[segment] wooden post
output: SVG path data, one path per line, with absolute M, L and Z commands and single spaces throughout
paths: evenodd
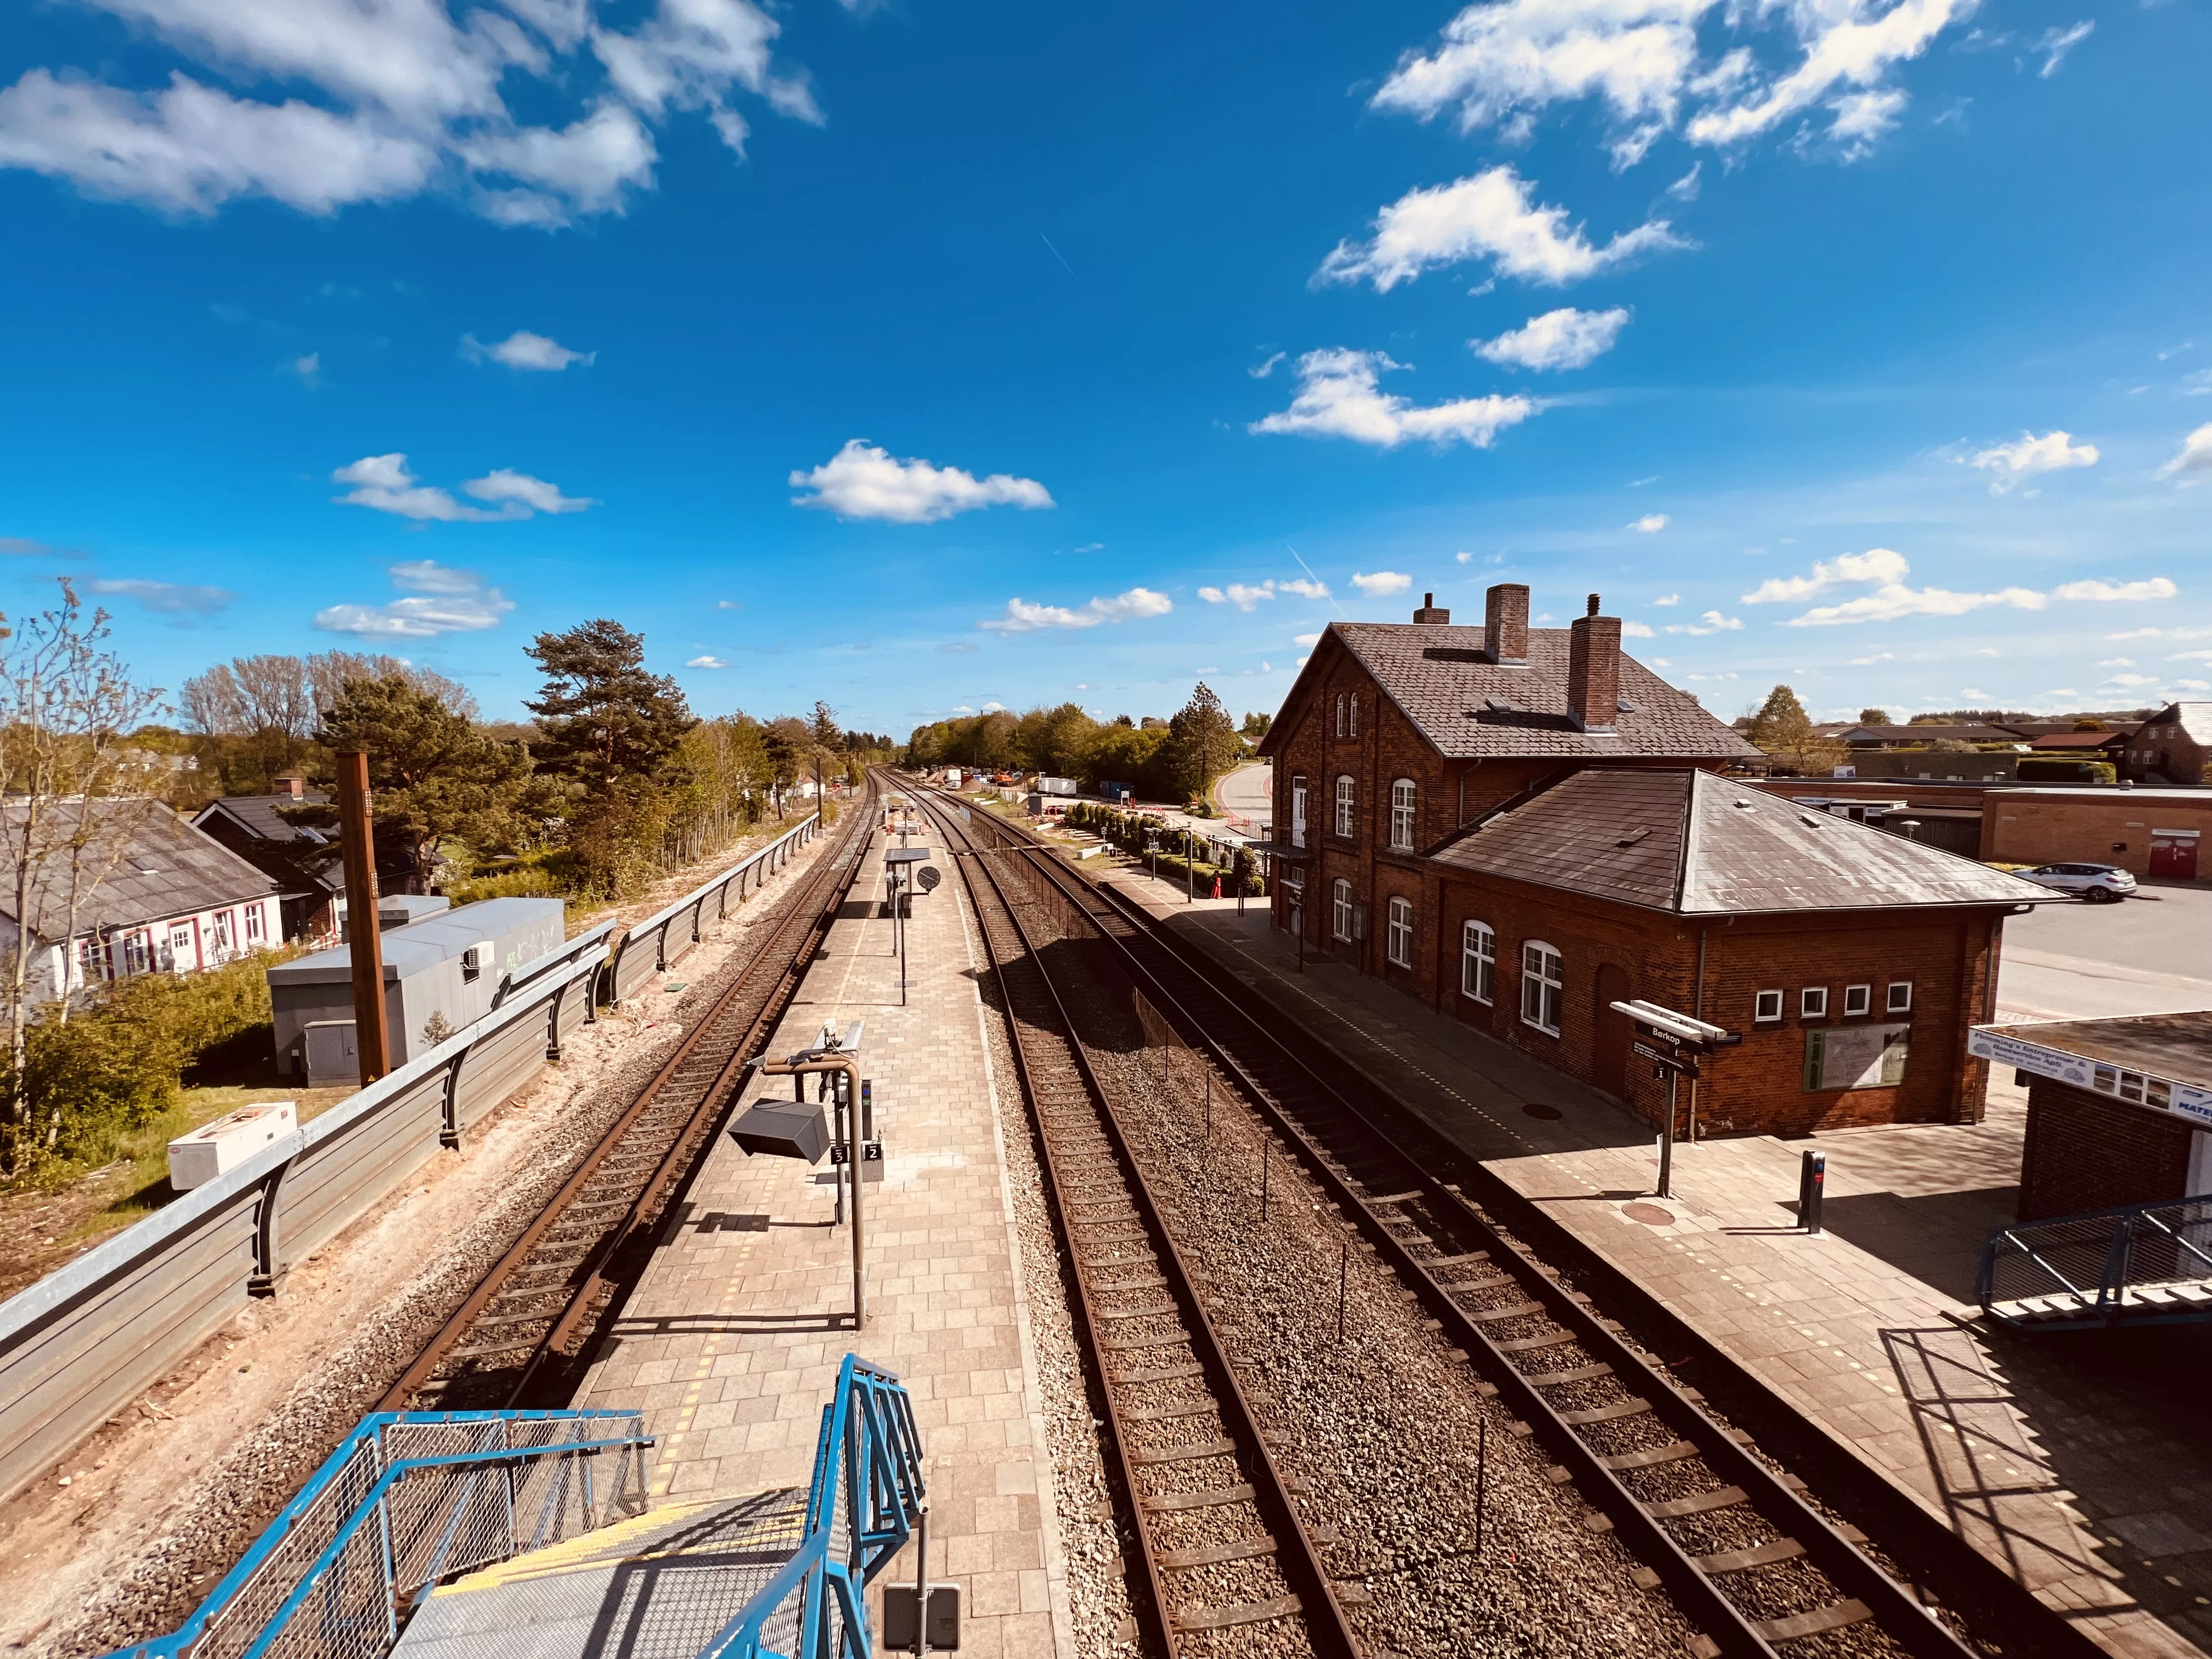
M 337 757 L 342 854 L 347 892 L 347 912 L 360 1082 L 364 1088 L 390 1072 L 387 1008 L 384 991 L 367 756 L 363 751 L 339 751 Z

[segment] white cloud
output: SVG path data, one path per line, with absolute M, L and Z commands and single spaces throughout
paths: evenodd
M 1413 579 L 1408 574 L 1387 571 L 1373 573 L 1355 573 L 1349 580 L 1368 598 L 1378 598 L 1408 591 Z
M 914 524 L 939 521 L 963 512 L 1000 505 L 1013 505 L 1029 511 L 1056 505 L 1042 483 L 1001 473 L 981 478 L 957 467 L 938 467 L 921 459 L 896 459 L 880 447 L 854 437 L 828 462 L 808 471 L 792 471 L 787 481 L 792 486 L 811 489 L 816 495 L 793 497 L 795 506 L 825 508 L 841 517 Z
M 684 665 L 690 668 L 711 670 L 726 669 L 730 665 L 726 660 L 711 654 L 705 654 L 687 660 Z
M 1258 366 L 1247 369 L 1248 375 L 1255 379 L 1266 379 L 1288 356 L 1286 352 L 1279 350 L 1273 353 Z
M 339 502 L 362 506 L 420 521 L 488 522 L 526 520 L 538 513 L 559 514 L 582 511 L 599 503 L 589 498 L 568 498 L 553 484 L 508 469 L 496 469 L 484 477 L 466 482 L 462 488 L 477 500 L 498 503 L 495 511 L 468 506 L 441 488 L 422 485 L 408 467 L 403 452 L 365 458 L 334 471 L 333 481 L 355 486 Z
M 2196 428 L 2187 434 L 2182 450 L 2159 469 L 2159 477 L 2172 477 L 2186 472 L 2212 471 L 2212 422 Z
M 143 579 L 94 579 L 87 583 L 92 592 L 134 598 L 149 611 L 161 614 L 213 614 L 225 608 L 238 597 L 234 592 L 213 586 L 179 584 Z
M 1893 122 L 1904 94 L 1886 107 L 1869 106 L 1859 100 L 1882 81 L 1896 64 L 1919 57 L 1948 25 L 1972 10 L 1977 0 L 1901 0 L 1886 11 L 1870 16 L 1858 3 L 1793 7 L 1791 15 L 1806 52 L 1802 63 L 1780 79 L 1762 85 L 1757 71 L 1743 58 L 1740 88 L 1725 88 L 1729 97 L 1691 119 L 1685 131 L 1692 143 L 1723 147 L 1738 144 L 1769 131 L 1844 88 L 1853 88 L 1830 104 L 1841 138 L 1865 140 L 1869 124 Z M 1840 131 L 1847 122 L 1856 125 L 1856 133 Z
M 1325 584 L 1303 578 L 1279 581 L 1271 578 L 1256 586 L 1232 583 L 1225 588 L 1205 586 L 1197 590 L 1200 599 L 1210 604 L 1231 603 L 1247 613 L 1254 610 L 1258 603 L 1273 599 L 1282 592 L 1316 599 L 1326 599 L 1331 596 Z
M 409 596 L 379 605 L 340 603 L 316 613 L 313 623 L 318 629 L 376 639 L 428 638 L 447 633 L 485 630 L 498 626 L 502 617 L 516 607 L 498 589 L 484 586 L 477 574 L 421 560 L 394 564 L 387 572 L 393 584 Z
M 1990 658 L 1999 658 L 2002 653 L 1995 647 L 1985 647 L 1974 650 L 1967 654 L 1974 657 Z
M 1678 592 L 1661 596 L 1650 601 L 1655 606 L 1666 607 L 1678 605 L 1682 596 Z
M 319 352 L 311 352 L 290 361 L 289 367 L 307 389 L 313 389 L 319 385 Z
M 1167 614 L 1174 608 L 1166 595 L 1139 586 L 1112 598 L 1093 598 L 1079 609 L 1033 604 L 1017 598 L 1009 599 L 1004 617 L 979 622 L 977 626 L 988 631 L 1010 635 L 1048 629 L 1086 629 L 1101 623 L 1153 617 Z
M 505 340 L 488 346 L 465 333 L 462 338 L 462 355 L 473 363 L 490 360 L 514 369 L 526 371 L 562 371 L 572 364 L 592 365 L 597 352 L 579 352 L 562 346 L 548 337 L 520 329 Z
M 0 94 L 0 162 L 69 180 L 86 194 L 139 203 L 167 212 L 208 213 L 236 198 L 260 195 L 314 215 L 444 187 L 498 223 L 551 227 L 585 215 L 621 211 L 629 191 L 651 186 L 658 153 L 646 125 L 697 111 L 734 149 L 747 129 L 732 100 L 741 92 L 797 120 L 821 119 L 804 77 L 778 72 L 771 52 L 781 25 L 753 0 L 665 0 L 628 32 L 600 27 L 581 0 L 516 0 L 463 10 L 434 0 L 93 0 L 98 7 L 145 27 L 182 58 L 244 85 L 256 81 L 298 92 L 279 102 L 235 97 L 172 69 L 165 88 L 125 88 L 70 70 L 32 69 Z M 514 112 L 525 105 L 555 125 L 531 125 Z
M 1378 214 L 1372 240 L 1362 244 L 1341 242 L 1325 260 L 1316 279 L 1353 283 L 1368 278 L 1380 292 L 1416 277 L 1429 267 L 1487 258 L 1499 274 L 1554 286 L 1577 281 L 1646 252 L 1686 246 L 1664 221 L 1650 221 L 1600 246 L 1587 240 L 1580 226 L 1568 226 L 1565 208 L 1533 204 L 1531 186 L 1510 167 L 1499 167 L 1445 185 L 1411 191 Z
M 2095 465 L 2100 454 L 2094 444 L 2074 444 L 2068 431 L 2056 429 L 2039 438 L 2026 430 L 2019 442 L 1994 447 L 1974 454 L 1971 463 L 1975 468 L 1993 471 L 1997 475 L 1990 486 L 1991 495 L 2007 493 L 2025 478 L 2046 471 Z
M 2174 681 L 2176 686 L 2180 689 L 2198 691 L 2212 690 L 2212 682 L 2191 678 L 2183 678 Z
M 1728 617 L 1715 609 L 1702 613 L 1702 624 L 1670 624 L 1666 627 L 1666 633 L 1692 635 L 1705 635 L 1724 631 L 1741 630 L 1745 625 L 1740 618 Z
M 2085 580 L 2063 584 L 2053 590 L 2052 597 L 2063 601 L 2115 602 L 2162 600 L 2178 597 L 2179 590 L 2174 582 L 2162 576 L 2133 582 L 2112 583 L 2099 580 Z
M 1887 652 L 1881 652 L 1867 656 L 1849 659 L 1849 665 L 1871 665 L 1875 664 L 1894 660 L 1894 654 Z
M 1646 514 L 1624 527 L 1629 530 L 1647 534 L 1661 532 L 1671 522 L 1670 515 L 1659 513 Z
M 2136 665 L 2133 659 L 2124 657 L 2115 658 L 2099 661 L 2099 666 L 2132 667 Z
M 2212 395 L 2212 367 L 2183 375 L 2180 384 L 2183 396 Z
M 2130 689 L 2156 685 L 2160 683 L 2155 677 L 2129 673 L 2110 676 L 2105 682 L 2106 686 Z
M 1422 407 L 1379 390 L 1378 377 L 1382 371 L 1404 368 L 1380 352 L 1369 353 L 1339 348 L 1308 352 L 1298 360 L 1299 389 L 1290 407 L 1249 424 L 1251 432 L 1345 438 L 1389 449 L 1412 440 L 1425 439 L 1441 447 L 1456 439 L 1475 447 L 1489 447 L 1498 432 L 1529 418 L 1538 409 L 1528 398 L 1490 395 Z
M 2045 60 L 2039 70 L 2039 77 L 2048 79 L 2056 74 L 2072 49 L 2094 32 L 2094 21 L 2083 21 L 2063 29 L 2054 27 L 2046 30 L 2034 43 L 2034 49 L 2047 53 Z
M 1622 623 L 1622 633 L 1625 637 L 1636 638 L 1657 638 L 1656 631 L 1647 624 L 1633 620 L 1627 620 Z
M 1884 86 L 1896 65 L 1919 56 L 1946 26 L 1973 9 L 1976 0 L 1905 0 L 1877 13 L 1875 0 L 1807 0 L 1744 8 L 1713 0 L 1484 0 L 1457 13 L 1432 48 L 1404 55 L 1370 102 L 1425 120 L 1453 110 L 1463 131 L 1494 126 L 1506 140 L 1525 139 L 1550 105 L 1592 99 L 1604 106 L 1603 143 L 1617 168 L 1635 165 L 1661 136 L 1677 128 L 1686 106 L 1698 106 L 1685 130 L 1691 142 L 1722 147 L 1743 143 L 1824 103 L 1833 118 L 1829 132 L 1846 159 L 1860 154 L 1896 120 L 1905 94 Z M 1739 40 L 1779 13 L 1803 55 L 1794 70 L 1777 76 Z M 2054 29 L 2037 46 L 2057 56 L 2075 42 Z M 1669 190 L 1686 200 L 1696 195 L 1696 170 Z
M 1322 635 L 1316 633 L 1303 634 L 1294 636 L 1292 642 L 1296 647 L 1310 649 L 1318 642 Z
M 1515 364 L 1539 371 L 1583 368 L 1612 348 L 1632 314 L 1627 307 L 1615 307 L 1599 313 L 1564 307 L 1530 319 L 1521 329 L 1509 331 L 1492 339 L 1469 342 L 1477 355 L 1498 364 Z
M 1915 616 L 1955 617 L 1992 607 L 2039 611 L 2052 602 L 2143 601 L 2174 598 L 2179 591 L 2171 580 L 2162 576 L 2121 584 L 2091 579 L 2063 584 L 2048 593 L 2014 586 L 1991 592 L 1956 592 L 1933 587 L 1916 589 L 1905 585 L 1911 567 L 1902 556 L 1889 550 L 1877 549 L 1815 564 L 1811 576 L 1771 580 L 1753 593 L 1743 596 L 1746 603 L 1798 600 L 1838 586 L 1872 585 L 1873 591 L 1838 605 L 1819 607 L 1787 620 L 1790 626 L 1817 626 L 1893 621 Z
M 1770 578 L 1752 592 L 1740 596 L 1742 603 L 1796 602 L 1835 586 L 1873 582 L 1894 583 L 1909 574 L 1910 566 L 1901 555 L 1887 549 L 1874 549 L 1863 554 L 1845 554 L 1832 561 L 1816 562 L 1809 577 Z

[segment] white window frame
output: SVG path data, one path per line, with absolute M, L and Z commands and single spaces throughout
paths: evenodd
M 1521 1016 L 1523 1024 L 1554 1037 L 1560 1035 L 1565 986 L 1563 954 L 1540 939 L 1523 941 L 1521 960 Z
M 228 957 L 236 948 L 236 925 L 234 913 L 230 908 L 214 912 L 212 921 L 214 949 L 219 960 Z
M 1332 888 L 1332 933 L 1334 939 L 1348 942 L 1353 940 L 1356 924 L 1356 915 L 1352 884 L 1348 879 L 1340 878 L 1334 880 Z
M 106 945 L 96 933 L 80 936 L 67 970 L 74 975 L 72 988 L 82 988 L 97 980 L 104 981 L 107 976 Z
M 1359 696 L 1354 690 L 1349 696 L 1349 728 L 1348 734 L 1351 738 L 1357 739 L 1359 734 L 1358 728 Z
M 1754 1024 L 1778 1023 L 1783 1019 L 1784 991 L 1779 988 L 1758 991 L 1754 998 Z
M 1346 696 L 1340 692 L 1334 699 L 1334 736 L 1340 739 L 1346 736 Z
M 1389 900 L 1387 911 L 1386 953 L 1391 965 L 1409 969 L 1413 966 L 1413 925 L 1412 903 L 1405 898 L 1395 896 Z
M 123 955 L 122 975 L 143 975 L 151 971 L 154 959 L 152 938 L 149 930 L 134 929 L 122 936 Z
M 1345 840 L 1354 838 L 1356 826 L 1357 785 L 1352 775 L 1338 775 L 1334 786 L 1334 810 L 1333 821 L 1334 833 Z
M 1887 982 L 1885 1011 L 1893 1014 L 1911 1012 L 1913 995 L 1913 981 L 1906 979 Z
M 197 945 L 197 933 L 189 922 L 168 924 L 167 933 L 167 947 L 170 960 L 169 971 L 182 972 L 191 971 L 200 966 Z M 192 957 L 192 969 L 179 966 L 188 951 Z
M 1394 781 L 1391 787 L 1390 824 L 1390 845 L 1393 849 L 1411 852 L 1413 848 L 1418 789 L 1416 782 L 1411 779 L 1401 778 Z
M 1486 923 L 1471 919 L 1463 924 L 1462 994 L 1486 1006 L 1494 1005 L 1496 961 L 1496 932 Z
M 1807 1019 L 1826 1019 L 1828 1014 L 1828 988 L 1824 986 L 1801 988 L 1800 1018 Z
M 265 921 L 263 904 L 258 901 L 244 906 L 245 924 L 244 935 L 248 945 L 263 943 L 265 939 Z
M 1845 1018 L 1865 1017 L 1871 1012 L 1871 984 L 1854 984 L 1844 987 L 1843 1012 Z
M 1306 845 L 1308 790 L 1306 779 L 1301 775 L 1291 778 L 1290 823 L 1291 829 L 1291 845 L 1303 849 Z

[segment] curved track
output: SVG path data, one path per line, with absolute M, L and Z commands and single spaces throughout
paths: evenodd
M 650 1252 L 652 1237 L 726 1110 L 740 1076 L 775 1027 L 820 947 L 861 864 L 877 811 L 873 787 L 866 798 L 848 804 L 836 848 L 823 850 L 796 890 L 781 896 L 769 930 L 647 1085 L 579 1162 L 568 1178 L 385 1395 L 376 1410 L 477 1409 L 556 1406 L 568 1398 L 594 1337 Z
M 1022 892 L 966 835 L 956 813 L 936 811 L 976 912 L 1000 998 L 1062 1249 L 1073 1269 L 1075 1329 L 1105 1405 L 1109 1464 L 1141 1556 L 1142 1589 L 1132 1598 L 1149 1627 L 1145 1650 L 1158 1655 L 1238 1652 L 1349 1659 L 1358 1651 L 1317 1553 L 1206 1311 L 1207 1292 L 1177 1249 L 1170 1227 L 1130 1150 L 1112 1104 L 1054 979 L 1055 938 Z
M 1696 1390 L 1680 1388 L 1584 1296 L 1506 1234 L 1448 1177 L 1467 1162 L 1344 1063 L 1154 921 L 1128 897 L 1080 875 L 1023 829 L 980 810 L 971 816 L 994 846 L 978 863 L 1014 864 L 1108 945 L 1129 978 L 1242 1103 L 1283 1140 L 1484 1377 L 1469 1384 L 1498 1397 L 1558 1460 L 1553 1481 L 1572 1484 L 1590 1505 L 1587 1525 L 1615 1534 L 1704 1635 L 1698 1651 L 1790 1659 L 1799 1654 L 1908 1653 L 1923 1659 L 1964 1659 L 1974 1652 L 1865 1552 L 1856 1529 L 1832 1522 L 1806 1499 L 1804 1483 L 1753 1453 L 1747 1436 L 1710 1416 Z M 931 792 L 939 817 L 948 797 Z

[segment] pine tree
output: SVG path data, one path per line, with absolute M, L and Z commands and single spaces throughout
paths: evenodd
M 1227 769 L 1236 758 L 1238 744 L 1235 728 L 1216 695 L 1202 681 L 1197 684 L 1188 702 L 1169 723 L 1170 742 L 1174 752 L 1178 780 L 1192 796 L 1205 797 L 1213 779 Z
M 601 618 L 559 634 L 542 633 L 527 650 L 546 677 L 542 698 L 526 703 L 544 736 L 538 759 L 550 770 L 579 783 L 590 795 L 607 792 L 632 781 L 653 781 L 665 770 L 684 734 L 696 723 L 680 690 L 669 677 L 651 675 L 644 666 L 644 641 L 613 620 Z

